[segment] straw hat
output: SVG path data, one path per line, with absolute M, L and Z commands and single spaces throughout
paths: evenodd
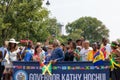
M 18 42 L 13 38 L 12 38 L 7 42 L 12 43 L 18 44 L 20 42 Z

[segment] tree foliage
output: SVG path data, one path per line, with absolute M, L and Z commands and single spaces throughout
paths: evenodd
M 49 12 L 46 8 L 42 7 L 42 1 L 44 0 L 0 0 L 0 33 L 1 39 L 0 39 L 1 41 L 6 39 L 13 38 L 18 39 L 16 40 L 24 39 L 28 38 L 34 41 L 45 41 L 45 40 L 48 36 L 52 34 L 53 29 L 56 29 L 57 25 L 57 20 L 53 18 L 54 19 L 49 18 Z M 57 32 L 59 32 L 58 30 Z
M 69 32 L 69 35 L 77 35 L 85 38 L 86 39 L 90 40 L 91 42 L 95 41 L 99 41 L 104 37 L 108 38 L 109 36 L 109 31 L 106 27 L 101 21 L 96 18 L 88 17 L 81 17 L 83 18 L 79 18 L 79 19 L 72 22 L 73 23 L 68 23 L 66 26 L 66 30 L 68 34 Z M 76 31 L 82 31 L 77 33 L 76 32 Z

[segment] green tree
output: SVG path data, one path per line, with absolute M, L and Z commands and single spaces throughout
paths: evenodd
M 0 33 L 2 39 L 7 39 L 13 37 L 19 39 L 17 40 L 24 38 L 31 38 L 35 37 L 36 34 L 37 37 L 36 31 L 40 30 L 41 27 L 44 31 L 43 27 L 44 27 L 43 25 L 45 21 L 48 17 L 48 13 L 50 13 L 46 10 L 48 9 L 43 8 L 42 5 L 42 0 L 1 0 L 0 3 L 0 17 L 1 23 L 0 28 L 1 26 L 1 32 L 2 30 L 1 35 Z M 35 35 L 32 35 L 30 34 L 34 34 Z
M 73 40 L 79 39 L 83 36 L 81 36 L 82 30 L 80 29 L 76 29 L 76 30 L 72 32 L 68 35 L 68 39 L 69 38 Z
M 49 32 L 45 31 L 48 29 L 46 28 L 48 24 L 46 24 L 46 20 L 49 18 L 48 14 L 49 14 L 48 10 L 46 8 L 42 7 L 42 0 L 0 0 L 0 34 L 1 38 L 0 40 L 3 40 L 8 39 L 12 37 L 16 38 L 18 40 L 28 38 L 34 41 L 38 41 L 41 40 L 41 41 L 45 40 L 45 37 L 49 36 Z
M 88 17 L 81 17 L 83 18 L 79 18 L 79 19 L 72 22 L 73 23 L 68 23 L 66 26 L 66 28 L 67 34 L 68 32 L 70 36 L 72 34 L 73 36 L 73 32 L 75 36 L 76 35 L 86 38 L 84 39 L 87 39 L 91 41 L 91 42 L 96 41 L 102 41 L 100 40 L 104 37 L 108 38 L 109 36 L 109 31 L 106 27 L 101 21 L 96 18 Z M 82 31 L 78 33 L 75 33 L 77 31 Z
M 48 25 L 47 26 L 47 31 L 51 34 L 49 35 L 53 35 L 53 34 L 57 36 L 59 36 L 60 33 L 59 28 L 59 23 L 57 23 L 57 19 L 53 18 L 50 18 L 46 21 Z

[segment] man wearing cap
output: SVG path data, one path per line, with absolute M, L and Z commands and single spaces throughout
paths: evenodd
M 83 47 L 80 52 L 80 55 L 82 59 L 82 61 L 87 61 L 87 58 L 88 52 L 92 50 L 93 49 L 89 46 L 90 44 L 88 40 L 85 40 L 83 44 Z

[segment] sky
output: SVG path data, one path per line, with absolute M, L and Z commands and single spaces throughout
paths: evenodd
M 78 19 L 78 18 L 86 16 L 96 17 L 98 20 L 102 21 L 105 26 L 106 24 L 106 26 L 110 31 L 109 36 L 110 34 L 110 41 L 116 40 L 116 39 L 120 38 L 120 30 L 119 32 L 120 26 L 120 0 L 49 0 L 50 1 L 50 5 L 48 6 L 44 6 L 46 7 L 51 11 L 50 15 L 51 17 L 55 17 L 58 21 L 59 22 L 63 24 L 64 26 L 69 22 L 71 22 Z M 63 32 L 65 35 L 65 27 L 63 27 Z M 43 0 L 46 1 L 47 1 L 47 0 Z

